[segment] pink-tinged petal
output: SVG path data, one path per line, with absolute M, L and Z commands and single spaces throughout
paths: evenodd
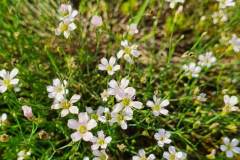
M 90 130 L 93 128 L 95 128 L 97 126 L 97 122 L 93 119 L 92 119 L 88 121 L 87 125 L 87 129 Z
M 232 151 L 228 151 L 227 150 L 226 155 L 228 158 L 232 158 L 233 156 L 233 152 Z
M 78 102 L 81 97 L 80 95 L 75 94 L 71 97 L 70 101 L 72 104 L 77 102 L 77 100 Z
M 72 18 L 76 17 L 78 13 L 78 11 L 76 10 L 74 10 L 71 15 Z
M 136 91 L 133 87 L 129 87 L 124 90 L 124 91 L 126 95 L 130 98 L 132 98 L 136 95 Z
M 230 139 L 228 137 L 224 137 L 223 140 L 224 144 L 229 144 L 230 143 Z
M 237 146 L 239 144 L 239 140 L 235 138 L 233 140 L 232 138 L 231 145 L 232 146 Z
M 230 97 L 228 95 L 224 95 L 224 103 L 227 104 L 230 102 Z
M 17 85 L 19 81 L 19 79 L 12 79 L 10 83 L 13 85 Z
M 227 149 L 227 147 L 225 145 L 221 145 L 220 147 L 221 151 L 226 151 Z
M 116 58 L 112 56 L 109 61 L 109 63 L 112 67 L 116 62 Z
M 118 83 L 114 80 L 112 80 L 107 84 L 112 88 L 117 88 L 118 87 Z
M 92 150 L 97 150 L 99 148 L 99 144 L 93 144 L 91 147 Z
M 74 142 L 81 140 L 81 138 L 82 138 L 80 133 L 79 132 L 75 132 L 71 134 L 71 137 Z
M 110 136 L 105 139 L 106 143 L 110 143 L 112 139 Z
M 74 114 L 78 114 L 79 110 L 77 106 L 71 106 L 69 109 L 70 113 Z
M 53 81 L 53 85 L 56 86 L 60 85 L 61 83 L 62 82 L 58 79 L 54 79 Z
M 52 109 L 60 109 L 61 107 L 59 103 L 56 103 L 52 105 L 51 108 Z
M 86 141 L 91 141 L 91 140 L 93 136 L 94 135 L 90 132 L 85 132 L 87 133 L 83 134 L 83 140 Z
M 114 107 L 113 112 L 119 112 L 123 109 L 123 105 L 121 103 L 117 103 Z
M 143 104 L 142 103 L 137 101 L 133 101 L 132 103 L 131 101 L 131 104 L 134 108 L 139 109 L 143 108 Z
M 154 154 L 150 154 L 148 158 L 148 160 L 155 160 L 156 158 Z
M 155 116 L 159 116 L 161 114 L 157 111 L 153 111 L 153 115 Z
M 123 78 L 120 83 L 120 88 L 126 88 L 128 86 L 129 82 L 130 81 L 126 78 Z
M 13 79 L 18 73 L 19 72 L 17 68 L 14 68 L 10 73 L 10 79 Z
M 120 124 L 122 129 L 126 130 L 127 128 L 127 123 L 124 121 Z
M 162 106 L 160 107 L 164 107 L 169 105 L 169 101 L 167 100 L 163 100 L 160 105 Z
M 87 113 L 88 112 L 81 112 L 80 114 L 79 112 L 78 119 L 79 117 L 79 122 L 82 123 L 87 123 L 89 119 L 89 117 Z
M 5 78 L 7 74 L 7 71 L 4 69 L 0 71 L 0 76 L 1 78 Z
M 131 53 L 134 57 L 138 57 L 140 54 L 140 52 L 139 51 L 134 49 L 134 51 L 133 49 Z
M 153 101 L 147 101 L 146 105 L 149 107 L 153 107 L 154 105 Z
M 67 109 L 63 109 L 61 112 L 61 117 L 64 117 L 69 114 L 69 110 Z
M 3 93 L 6 91 L 7 91 L 7 87 L 5 86 L 0 86 L 0 92 Z
M 170 155 L 168 152 L 164 152 L 163 155 L 163 156 L 165 159 L 169 159 Z
M 142 149 L 141 148 L 138 152 L 141 157 L 145 156 L 145 151 Z
M 73 119 L 69 119 L 68 122 L 68 124 L 67 124 L 69 128 L 73 129 L 77 129 L 81 126 L 80 125 L 78 121 Z
M 233 150 L 234 152 L 240 154 L 240 147 L 234 147 Z
M 106 66 L 102 64 L 99 64 L 98 67 L 98 69 L 103 71 L 106 70 Z
M 164 109 L 161 109 L 159 112 L 164 115 L 168 115 L 168 110 Z
M 107 59 L 104 57 L 100 60 L 103 65 L 107 66 L 109 64 Z
M 105 137 L 104 133 L 102 130 L 100 131 L 97 132 L 98 137 Z
M 86 107 L 86 112 L 90 114 L 92 114 L 94 112 L 92 108 L 90 107 Z
M 52 86 L 47 86 L 47 91 L 49 92 L 53 92 L 54 91 L 54 87 Z
M 122 41 L 121 42 L 121 46 L 126 47 L 128 46 L 128 41 L 126 40 Z
M 117 54 L 117 58 L 119 59 L 123 56 L 124 52 L 124 50 L 120 50 Z
M 171 146 L 168 148 L 169 152 L 170 153 L 176 153 L 175 147 L 173 146 Z

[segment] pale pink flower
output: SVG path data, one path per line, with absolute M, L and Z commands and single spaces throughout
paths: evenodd
M 135 57 L 139 57 L 140 56 L 140 52 L 137 50 L 138 46 L 134 44 L 135 45 L 129 45 L 129 44 L 127 40 L 123 40 L 125 41 L 121 41 L 121 44 L 122 48 L 117 54 L 117 58 L 119 59 L 123 57 L 128 63 L 133 63 L 133 59 L 131 58 Z
M 154 134 L 154 138 L 156 139 L 159 146 L 162 147 L 165 145 L 163 144 L 170 144 L 171 142 L 171 138 L 170 140 L 171 133 L 170 132 L 165 130 L 166 129 L 159 129 L 157 133 Z
M 152 109 L 154 116 L 159 116 L 160 114 L 167 115 L 168 115 L 168 110 L 164 108 L 169 105 L 169 100 L 165 99 L 163 99 L 156 97 L 156 95 L 153 96 L 153 101 L 148 100 L 146 105 Z
M 58 101 L 62 100 L 68 93 L 68 89 L 66 89 L 67 83 L 66 79 L 65 81 L 64 79 L 62 83 L 59 79 L 55 79 L 54 78 L 53 83 L 54 84 L 47 86 L 48 96 L 50 98 L 52 98 Z
M 176 150 L 174 146 L 170 146 L 168 149 L 168 152 L 164 151 L 163 155 L 163 159 L 164 158 L 168 160 L 182 160 L 186 159 L 187 156 L 185 152 L 178 151 L 178 153 Z
M 102 18 L 101 16 L 94 15 L 91 19 L 91 23 L 94 27 L 98 27 L 102 26 L 103 23 Z
M 77 10 L 73 10 L 72 6 L 69 4 L 61 4 L 60 8 L 59 9 L 60 16 L 60 20 L 64 20 L 66 19 L 70 21 L 73 21 L 76 16 L 77 16 L 78 12 Z
M 156 158 L 154 154 L 150 154 L 149 156 L 146 156 L 146 154 L 144 150 L 145 149 L 141 149 L 139 150 L 137 155 L 132 157 L 132 160 L 155 160 Z
M 108 71 L 106 72 L 110 75 L 113 75 L 116 71 L 120 70 L 120 64 L 119 66 L 116 62 L 116 58 L 112 56 L 109 61 L 108 61 L 105 57 L 101 59 L 101 64 L 98 65 L 99 70 L 104 71 Z
M 15 68 L 10 72 L 11 71 L 7 71 L 4 69 L 0 71 L 0 93 L 3 93 L 7 91 L 7 90 L 12 88 L 12 87 L 16 88 L 18 83 L 19 83 L 19 79 L 15 78 L 17 76 L 18 72 L 19 72 L 17 68 Z
M 32 119 L 33 117 L 32 108 L 30 106 L 24 105 L 23 107 L 22 105 L 22 109 L 24 116 L 28 119 Z

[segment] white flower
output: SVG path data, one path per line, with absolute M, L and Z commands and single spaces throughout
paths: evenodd
M 55 31 L 55 34 L 58 36 L 62 34 L 62 32 L 65 38 L 69 38 L 70 34 L 70 32 L 76 29 L 77 28 L 74 22 L 72 22 L 68 20 L 63 20 L 65 21 L 61 21 L 58 27 Z
M 32 108 L 29 106 L 24 105 L 23 107 L 22 105 L 22 109 L 25 117 L 29 119 L 33 118 Z
M 176 152 L 176 150 L 174 146 L 170 146 L 168 149 L 168 152 L 164 151 L 163 156 L 165 159 L 170 160 L 182 160 L 186 159 L 187 156 L 186 153 L 179 151 L 180 152 Z
M 171 9 L 175 8 L 176 4 L 178 3 L 182 3 L 182 4 L 186 1 L 184 0 L 167 0 L 165 1 L 170 2 L 170 8 L 173 8 Z
M 120 65 L 117 65 L 116 63 L 116 59 L 115 57 L 111 57 L 109 61 L 108 61 L 105 57 L 101 59 L 101 64 L 98 65 L 99 70 L 103 70 L 102 71 L 106 70 L 109 75 L 113 75 L 116 71 L 120 70 Z
M 76 16 L 77 16 L 78 12 L 77 10 L 73 10 L 72 6 L 68 4 L 61 4 L 60 8 L 59 9 L 60 16 L 60 20 L 66 20 L 66 19 L 70 21 L 73 21 Z
M 218 11 L 213 13 L 212 17 L 213 19 L 213 24 L 216 24 L 222 22 L 226 22 L 228 19 L 227 15 L 224 11 L 220 10 Z
M 94 120 L 99 121 L 105 123 L 107 120 L 105 114 L 105 113 L 109 112 L 109 109 L 107 108 L 105 108 L 101 106 L 100 105 L 96 111 L 95 111 L 90 107 L 86 107 L 86 111 L 90 116 L 91 114 L 91 118 L 96 119 Z
M 64 98 L 59 101 L 55 101 L 53 105 L 52 104 L 51 109 L 62 109 L 61 112 L 61 117 L 64 117 L 70 113 L 74 114 L 78 114 L 79 110 L 77 106 L 74 105 L 74 103 L 78 102 L 81 97 L 80 95 L 75 94 L 69 99 L 71 100 L 68 100 Z
M 137 34 L 139 32 L 137 26 L 138 25 L 133 23 L 128 26 L 127 27 L 128 33 L 131 35 Z
M 115 105 L 114 108 L 113 112 L 118 112 L 122 110 L 127 110 L 127 112 L 132 112 L 132 108 L 141 109 L 143 107 L 142 103 L 138 101 L 134 101 L 136 92 L 134 88 L 130 87 L 124 90 L 124 96 L 123 96 L 119 99 L 117 100 L 120 101 L 120 102 Z
M 238 98 L 235 96 L 231 96 L 231 97 L 228 95 L 224 95 L 224 104 L 225 102 L 224 110 L 228 112 L 231 111 L 237 111 L 240 109 L 236 106 L 234 106 L 238 104 Z
M 91 23 L 94 27 L 98 27 L 102 26 L 103 23 L 102 18 L 101 16 L 94 15 L 91 20 Z
M 0 71 L 0 93 L 3 93 L 7 91 L 7 90 L 12 88 L 13 86 L 15 89 L 15 86 L 16 88 L 19 81 L 19 79 L 15 78 L 18 73 L 18 69 L 16 68 L 14 68 L 11 72 L 7 71 L 4 69 Z
M 238 143 L 239 145 L 239 140 L 238 140 L 235 138 L 230 141 L 231 140 L 227 137 L 225 137 L 224 136 L 223 141 L 224 144 L 220 146 L 221 151 L 226 152 L 226 156 L 229 158 L 232 158 L 234 155 L 234 153 L 239 154 L 240 154 L 240 147 L 237 147 Z
M 137 155 L 132 157 L 132 160 L 155 160 L 156 158 L 154 154 L 150 154 L 147 158 L 146 155 L 146 154 L 144 150 L 145 149 L 141 149 L 139 150 Z
M 198 63 L 199 65 L 205 67 L 203 66 L 209 67 L 213 65 L 216 61 L 216 57 L 214 56 L 212 52 L 206 52 L 205 54 L 199 55 L 198 60 L 200 61 Z
M 95 157 L 94 156 L 93 160 L 108 160 L 108 156 L 105 151 L 106 150 L 100 150 L 102 151 L 96 150 L 95 151 L 94 149 L 93 154 Z
M 122 41 L 121 42 L 121 46 L 124 48 L 120 50 L 117 54 L 117 58 L 119 59 L 123 57 L 128 63 L 133 63 L 133 61 L 132 57 L 137 57 L 141 54 L 140 53 L 137 49 L 138 46 L 136 45 L 129 45 L 128 41 L 126 40 Z
M 8 114 L 4 113 L 0 116 L 0 126 L 2 126 L 7 120 L 7 115 Z
M 152 109 L 154 116 L 159 116 L 160 114 L 167 115 L 168 115 L 168 110 L 164 108 L 169 105 L 169 101 L 166 99 L 157 98 L 154 94 L 153 99 L 153 101 L 147 101 L 147 104 L 146 105 L 151 108 L 152 108 Z
M 229 40 L 229 42 L 232 46 L 234 51 L 236 52 L 240 52 L 240 38 L 239 38 L 234 34 L 233 33 L 231 40 Z
M 82 159 L 85 160 L 89 160 L 89 157 L 86 157 L 86 156 Z
M 101 97 L 104 102 L 108 100 L 108 98 L 110 95 L 106 89 L 101 93 Z
M 110 136 L 106 137 L 105 136 L 104 132 L 102 130 L 97 132 L 98 137 L 96 137 L 94 136 L 91 141 L 92 141 L 93 145 L 91 147 L 92 150 L 96 150 L 100 148 L 102 149 L 106 149 L 108 144 L 111 142 L 112 138 Z
M 133 115 L 133 113 L 131 112 L 126 111 L 128 110 L 123 111 L 125 110 L 118 112 L 111 112 L 111 115 L 112 119 L 110 120 L 110 124 L 117 123 L 121 126 L 121 128 L 125 130 L 126 128 L 127 130 L 127 122 L 125 121 L 128 121 L 132 119 Z
M 171 138 L 170 140 L 171 133 L 170 132 L 165 130 L 166 129 L 159 129 L 157 133 L 154 134 L 154 137 L 157 141 L 159 146 L 162 147 L 165 145 L 163 144 L 170 144 L 171 142 Z
M 31 155 L 31 151 L 29 150 L 30 151 L 22 150 L 19 152 L 18 152 L 17 156 L 18 156 L 17 160 L 22 160 L 26 159 Z
M 119 83 L 115 80 L 111 80 L 108 84 L 110 88 L 109 87 L 108 92 L 110 95 L 114 95 L 117 100 L 121 100 L 122 98 L 122 96 L 123 98 L 125 94 L 125 90 L 129 90 L 134 88 L 130 87 L 128 87 L 129 81 L 128 79 L 124 78 L 119 82 L 121 83 Z
M 217 0 L 219 3 L 219 8 L 222 9 L 226 8 L 227 7 L 231 7 L 235 6 L 235 4 L 234 0 Z
M 49 92 L 48 95 L 49 98 L 53 98 L 58 101 L 61 101 L 66 95 L 67 93 L 68 95 L 68 89 L 64 88 L 67 86 L 67 81 L 65 80 L 63 80 L 63 84 L 59 79 L 54 79 L 53 81 L 53 85 L 47 86 L 47 91 Z
M 200 71 L 201 73 L 201 67 L 196 65 L 196 63 L 192 63 L 194 62 L 191 63 L 187 65 L 183 65 L 183 68 L 185 72 L 185 75 L 196 78 L 197 76 L 198 78 Z
M 69 128 L 76 130 L 75 132 L 71 134 L 71 137 L 74 142 L 78 141 L 82 139 L 85 141 L 89 141 L 93 138 L 93 134 L 89 131 L 92 129 L 96 127 L 97 126 L 97 122 L 93 119 L 89 119 L 89 117 L 87 113 L 85 112 L 80 112 L 78 116 L 78 121 L 73 119 L 69 119 L 67 124 Z
M 206 97 L 206 93 L 200 93 L 196 98 L 198 101 L 202 102 L 206 102 L 207 98 Z

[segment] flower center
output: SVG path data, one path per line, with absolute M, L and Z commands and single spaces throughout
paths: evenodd
M 124 51 L 125 51 L 126 54 L 131 54 L 132 49 L 129 47 L 125 47 Z
M 64 100 L 61 104 L 62 108 L 67 109 L 69 109 L 71 106 L 72 105 L 68 102 L 70 101 Z
M 153 106 L 153 108 L 154 111 L 158 111 L 162 108 L 161 107 L 160 105 L 157 105 Z
M 148 159 L 144 156 L 145 157 L 141 157 L 140 160 L 146 160 Z
M 170 154 L 169 160 L 175 160 L 175 154 Z
M 117 116 L 117 121 L 120 122 L 124 120 L 124 117 L 120 112 Z
M 61 86 L 56 86 L 55 89 L 56 92 L 59 93 L 63 91 L 63 87 Z
M 108 70 L 106 71 L 112 71 L 113 67 L 110 65 L 108 65 L 106 69 Z
M 3 84 L 7 87 L 11 86 L 11 81 L 8 79 L 4 79 L 3 82 Z
M 105 142 L 103 138 L 99 138 L 98 140 L 98 144 L 103 145 L 105 144 Z
M 95 120 L 98 120 L 99 116 L 96 114 L 91 114 L 91 118 Z
M 129 98 L 124 98 L 122 101 L 122 105 L 125 107 L 129 106 L 131 101 Z
M 61 31 L 63 32 L 68 30 L 68 24 L 64 23 L 63 23 L 60 28 Z
M 78 129 L 78 131 L 82 134 L 83 134 L 88 131 L 87 130 L 86 126 L 81 125 Z

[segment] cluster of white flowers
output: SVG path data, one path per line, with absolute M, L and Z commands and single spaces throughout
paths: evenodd
M 186 1 L 184 0 L 166 0 L 164 1 L 171 3 L 169 4 L 171 9 L 176 8 L 174 7 L 178 4 L 176 3 L 182 3 L 182 4 Z
M 213 54 L 212 52 L 207 52 L 204 54 L 199 55 L 198 60 L 199 60 L 198 63 L 196 63 L 192 62 L 187 65 L 183 65 L 183 67 L 182 67 L 185 73 L 185 75 L 191 78 L 195 78 L 199 77 L 199 75 L 203 67 L 209 68 L 210 67 L 216 62 L 216 58 Z
M 14 68 L 11 72 L 4 69 L 0 71 L 0 93 L 3 93 L 13 88 L 15 92 L 19 91 L 21 89 L 18 86 L 19 80 L 18 78 L 14 78 L 17 76 L 18 72 L 19 72 L 17 68 Z
M 56 36 L 57 35 L 61 35 L 63 32 L 63 34 L 65 38 L 69 38 L 70 34 L 70 32 L 76 29 L 77 28 L 74 22 L 76 15 L 77 17 L 78 11 L 76 10 L 74 10 L 70 4 L 62 4 L 59 9 L 60 18 L 59 16 L 60 22 L 58 27 L 55 31 Z
M 223 23 L 227 21 L 228 19 L 228 17 L 225 9 L 229 7 L 231 7 L 235 6 L 235 4 L 234 0 L 216 0 L 219 4 L 219 10 L 213 13 L 212 17 L 213 19 L 213 23 L 215 24 L 219 23 Z

